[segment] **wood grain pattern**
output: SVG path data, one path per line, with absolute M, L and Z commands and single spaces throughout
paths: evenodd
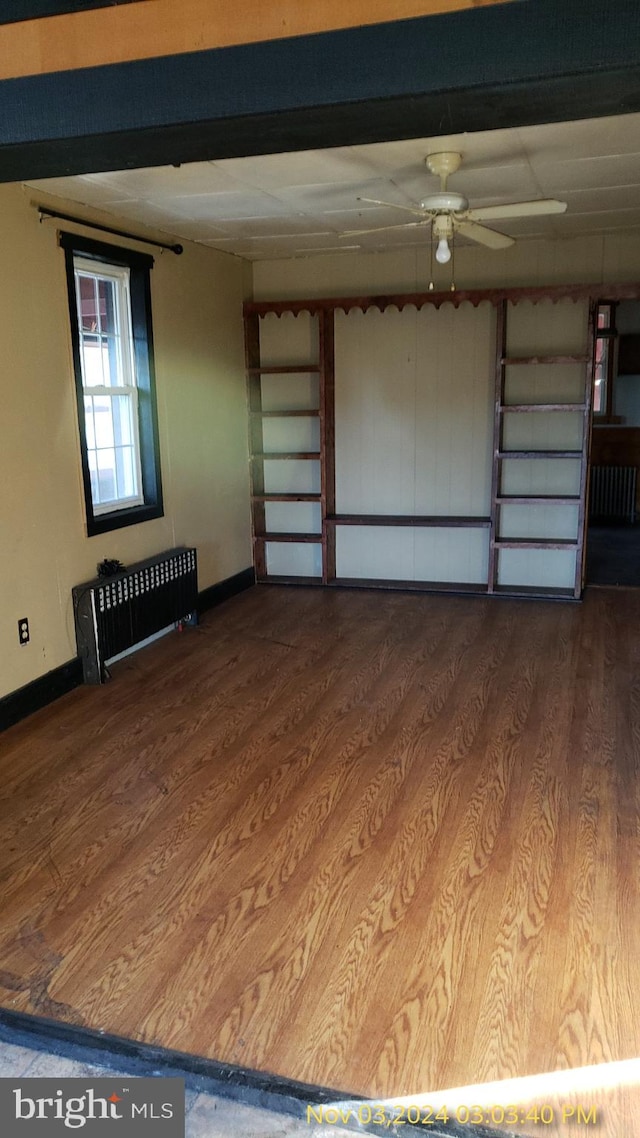
M 552 1101 L 575 1099 L 573 1069 L 637 1058 L 640 1040 L 636 1003 L 640 912 L 640 647 L 640 592 L 596 590 L 579 606 L 434 596 L 258 586 L 207 615 L 199 629 L 165 639 L 113 667 L 114 681 L 101 690 L 80 689 L 4 734 L 0 756 L 1 865 L 0 998 L 2 1005 L 374 1098 L 422 1095 L 539 1074 L 519 1097 L 550 1103 L 542 1073 L 565 1071 L 566 1083 Z M 597 1135 L 632 1134 L 640 1100 L 636 1087 L 595 1092 L 604 1066 L 591 1079 L 591 1100 L 607 1104 Z
M 276 0 L 266 6 L 262 0 L 244 0 L 241 16 L 233 6 L 209 0 L 182 0 L 177 13 L 174 0 L 146 0 L 140 3 L 21 22 L 0 27 L 0 78 L 68 70 L 276 39 L 486 6 L 505 0 L 351 0 L 348 6 L 338 0 L 318 0 L 314 5 L 300 4 L 298 0 Z
M 324 311 L 341 310 L 346 314 L 357 308 L 365 312 L 372 308 L 382 312 L 391 306 L 401 311 L 406 307 L 422 308 L 430 305 L 438 308 L 449 304 L 456 308 L 465 303 L 470 303 L 475 306 L 487 301 L 497 306 L 506 301 L 516 304 L 525 300 L 536 304 L 549 298 L 554 303 L 567 298 L 574 300 L 598 300 L 602 291 L 602 284 L 575 283 L 563 285 L 551 284 L 540 286 L 529 286 L 449 291 L 433 291 L 410 293 L 273 300 L 245 301 L 243 308 L 245 315 L 294 314 L 306 312 L 312 315 Z M 631 282 L 624 284 L 607 285 L 607 296 L 613 300 L 636 299 L 640 296 L 640 282 Z

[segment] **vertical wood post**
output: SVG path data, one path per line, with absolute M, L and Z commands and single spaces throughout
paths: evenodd
M 574 591 L 574 596 L 579 599 L 583 590 L 586 558 L 586 543 L 589 489 L 589 473 L 591 440 L 595 344 L 597 324 L 597 301 L 591 301 L 589 305 L 588 322 L 588 358 L 585 370 L 585 381 L 582 450 L 580 478 L 578 526 Z
M 492 485 L 491 490 L 491 518 L 488 575 L 488 593 L 494 593 L 497 584 L 498 572 L 498 551 L 496 544 L 499 532 L 500 505 L 498 501 L 501 489 L 501 460 L 499 456 L 502 449 L 502 432 L 503 417 L 502 410 L 505 394 L 505 366 L 503 361 L 506 356 L 507 316 L 508 300 L 501 300 L 496 307 L 496 328 L 494 357 L 495 375 Z
M 323 311 L 318 314 L 319 329 L 320 396 L 319 400 L 320 416 L 321 485 L 322 551 L 323 556 L 322 579 L 323 586 L 336 579 L 336 544 L 335 525 L 327 525 L 327 518 L 335 515 L 335 346 L 334 311 Z
M 249 456 L 253 557 L 256 579 L 263 580 L 266 576 L 265 525 L 265 503 L 257 500 L 255 496 L 264 493 L 264 465 L 261 459 L 254 457 L 263 453 L 262 399 L 261 376 L 258 372 L 250 370 L 260 368 L 260 341 L 259 316 L 255 314 L 247 314 L 244 319 L 245 327 L 245 361 L 247 372 L 247 390 L 249 433 Z

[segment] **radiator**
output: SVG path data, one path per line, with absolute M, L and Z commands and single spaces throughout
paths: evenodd
M 72 591 L 78 654 L 82 661 L 84 682 L 91 684 L 103 683 L 107 677 L 105 666 L 106 661 L 170 625 L 182 621 L 195 623 L 197 600 L 197 561 L 195 549 L 181 547 L 138 563 L 111 578 L 99 578 L 74 587 Z
M 633 524 L 635 517 L 637 467 L 592 466 L 591 471 L 589 509 L 590 520 L 621 521 Z

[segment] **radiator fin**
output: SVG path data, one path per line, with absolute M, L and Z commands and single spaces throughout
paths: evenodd
M 105 661 L 179 620 L 194 619 L 197 603 L 197 560 L 195 548 L 178 548 L 139 563 L 111 579 L 98 579 L 73 588 L 73 597 L 78 653 L 83 663 L 85 683 L 99 683 L 105 680 Z
M 589 515 L 590 521 L 618 521 L 634 524 L 635 512 L 637 467 L 592 466 L 591 471 L 590 486 Z

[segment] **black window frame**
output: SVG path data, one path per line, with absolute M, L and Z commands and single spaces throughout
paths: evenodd
M 130 249 L 63 232 L 60 236 L 60 245 L 64 248 L 71 331 L 87 530 L 88 536 L 94 536 L 164 516 L 160 461 L 158 421 L 151 307 L 150 271 L 155 261 L 152 256 Z M 143 503 L 98 514 L 94 513 L 87 449 L 78 313 L 77 309 L 74 259 L 78 255 L 95 261 L 97 270 L 103 264 L 129 268 L 130 275 L 131 318 L 138 400 L 139 436 Z

